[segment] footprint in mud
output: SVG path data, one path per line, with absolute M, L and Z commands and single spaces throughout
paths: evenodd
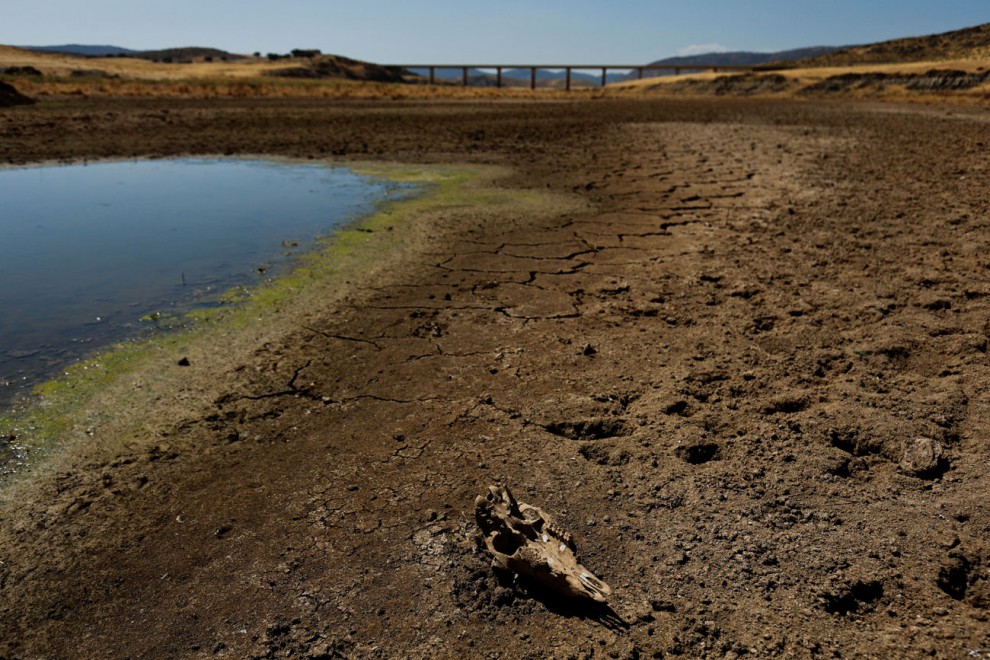
M 876 579 L 856 580 L 836 585 L 825 589 L 820 593 L 820 603 L 825 611 L 832 614 L 845 615 L 873 609 L 875 605 L 884 595 L 883 581 Z
M 721 459 L 722 447 L 717 443 L 705 441 L 695 441 L 680 445 L 674 449 L 674 453 L 677 457 L 686 462 L 693 465 L 698 465 Z
M 545 430 L 555 435 L 575 440 L 598 440 L 627 435 L 630 434 L 625 421 L 617 418 L 595 418 L 570 422 L 557 422 L 544 425 Z
M 604 446 L 597 442 L 584 444 L 579 448 L 578 453 L 587 460 L 605 466 L 620 466 L 628 464 L 632 457 L 628 451 L 622 450 L 611 451 L 609 447 Z
M 964 602 L 975 608 L 990 609 L 990 581 L 986 568 L 989 564 L 986 548 L 981 547 L 968 550 L 958 548 L 952 551 L 940 566 L 935 584 L 945 593 L 955 600 Z

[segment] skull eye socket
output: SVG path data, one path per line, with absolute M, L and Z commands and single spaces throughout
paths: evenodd
M 498 498 L 494 492 L 490 491 L 486 494 L 486 500 L 491 503 L 495 503 L 496 502 Z
M 499 553 L 507 555 L 512 555 L 523 545 L 523 540 L 515 535 L 496 532 L 491 540 L 493 549 Z

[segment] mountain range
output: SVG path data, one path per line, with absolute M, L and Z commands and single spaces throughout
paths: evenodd
M 840 50 L 844 47 L 820 46 L 812 47 L 773 52 L 758 52 L 742 51 L 716 52 L 687 56 L 680 56 L 670 57 L 649 63 L 649 65 L 662 66 L 755 66 L 779 62 L 789 62 L 822 55 Z
M 23 46 L 24 49 L 42 52 L 56 53 L 89 57 L 130 57 L 154 61 L 188 62 L 202 59 L 231 60 L 242 59 L 247 56 L 227 52 L 221 49 L 198 47 L 188 47 L 151 50 L 135 50 L 109 45 L 92 45 L 66 44 L 53 46 Z
M 125 55 L 134 55 L 140 52 L 135 50 L 108 45 L 93 45 L 65 44 L 67 45 L 45 46 L 21 46 L 23 49 L 43 52 L 60 53 L 79 55 L 90 57 L 101 57 Z

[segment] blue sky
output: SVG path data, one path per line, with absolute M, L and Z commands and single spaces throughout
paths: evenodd
M 235 52 L 285 52 L 294 48 L 318 48 L 326 52 L 383 63 L 452 63 L 637 64 L 673 55 L 716 50 L 774 51 L 816 45 L 844 45 L 935 33 L 990 22 L 990 0 L 651 0 L 504 0 L 492 2 L 461 0 L 4 0 L 0 31 L 0 43 L 9 45 L 108 44 L 140 49 L 198 45 L 216 47 Z

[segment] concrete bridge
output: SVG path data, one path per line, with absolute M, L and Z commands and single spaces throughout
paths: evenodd
M 469 71 L 474 70 L 495 70 L 496 87 L 502 87 L 504 81 L 503 70 L 530 70 L 530 89 L 537 88 L 537 72 L 541 70 L 564 70 L 565 89 L 570 90 L 572 86 L 572 72 L 576 70 L 601 70 L 601 86 L 606 86 L 609 70 L 624 70 L 635 71 L 640 79 L 647 77 L 649 72 L 669 71 L 676 75 L 686 71 L 741 72 L 749 72 L 755 70 L 754 66 L 717 65 L 512 65 L 486 64 L 472 65 L 401 64 L 403 65 L 387 65 L 409 70 L 427 70 L 430 84 L 437 84 L 437 70 L 460 70 L 462 85 L 469 86 Z

